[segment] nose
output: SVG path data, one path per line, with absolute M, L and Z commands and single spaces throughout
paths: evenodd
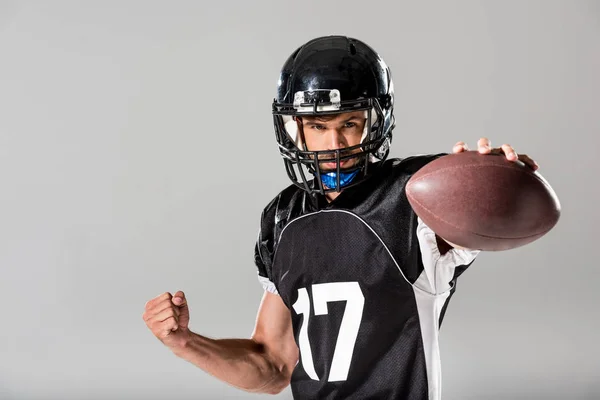
M 328 150 L 335 150 L 340 149 L 346 147 L 345 137 L 340 130 L 336 129 L 330 129 L 327 133 L 327 146 Z

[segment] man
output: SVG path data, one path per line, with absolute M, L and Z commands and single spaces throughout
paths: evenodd
M 295 399 L 440 399 L 441 373 L 437 334 L 458 276 L 472 263 L 479 251 L 460 248 L 441 239 L 415 215 L 406 198 L 404 188 L 409 178 L 421 167 L 443 154 L 387 160 L 394 124 L 394 93 L 390 70 L 376 52 L 360 40 L 332 35 L 309 41 L 291 55 L 281 71 L 273 112 L 276 137 L 291 184 L 264 208 L 254 257 L 265 292 L 258 313 L 255 329 L 250 339 L 210 339 L 188 330 L 189 312 L 183 292 L 165 293 L 148 302 L 143 318 L 154 334 L 177 355 L 227 383 L 250 392 L 278 393 L 290 384 Z M 503 152 L 510 161 L 519 159 L 535 169 L 538 165 L 526 156 L 518 156 L 508 144 L 493 150 L 485 137 L 478 142 L 480 153 Z M 468 146 L 459 141 L 452 151 L 466 151 Z

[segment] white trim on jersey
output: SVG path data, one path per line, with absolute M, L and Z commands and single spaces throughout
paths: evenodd
M 445 302 L 450 294 L 450 291 L 434 297 L 430 296 L 419 290 L 414 290 L 419 317 L 427 373 L 428 387 L 428 400 L 441 400 L 442 377 L 441 362 L 439 344 L 439 316 Z
M 428 396 L 429 400 L 437 400 L 441 399 L 442 372 L 439 344 L 439 319 L 445 303 L 450 295 L 450 284 L 457 266 L 466 265 L 472 262 L 480 251 L 453 248 L 442 256 L 437 246 L 436 235 L 419 217 L 417 231 L 424 269 L 413 287 L 417 304 L 425 357 L 429 392 Z M 425 295 L 423 291 L 436 294 L 435 296 Z
M 437 246 L 436 234 L 418 217 L 417 235 L 420 247 L 424 270 L 414 284 L 424 291 L 437 295 L 444 293 L 451 289 L 450 283 L 454 275 L 455 266 L 467 265 L 473 261 L 480 251 L 476 250 L 460 249 L 452 248 L 442 256 Z
M 335 209 L 327 209 L 305 214 L 298 217 L 288 222 L 283 229 L 279 236 L 281 237 L 287 228 L 294 223 L 304 218 L 315 215 L 321 213 L 327 213 L 336 212 L 349 214 L 363 223 L 377 238 L 381 243 L 392 260 L 400 273 L 407 283 L 411 285 L 411 286 L 420 290 L 424 290 L 428 293 L 426 294 L 435 296 L 436 294 L 416 286 L 407 278 L 398 263 L 389 249 L 385 243 L 374 229 L 359 216 L 356 214 L 347 210 Z M 269 281 L 270 284 L 266 283 L 269 288 L 271 283 L 274 286 L 273 282 Z M 276 257 L 277 250 L 275 250 L 275 254 L 273 257 L 274 260 Z M 259 275 L 259 280 L 263 279 L 265 278 Z
M 413 286 L 429 294 L 434 296 L 443 294 L 451 289 L 449 282 L 452 280 L 455 266 L 465 265 L 473 261 L 479 251 L 475 251 L 459 249 L 452 249 L 442 256 L 440 254 L 434 232 L 418 217 L 417 235 L 421 251 L 424 270 L 415 283 L 411 283 L 406 277 L 390 251 L 381 238 L 373 228 L 357 215 L 346 210 L 322 210 L 303 215 L 291 221 L 285 226 L 280 235 L 281 236 L 288 226 L 292 223 L 309 216 L 323 212 L 340 212 L 349 214 L 358 219 L 373 232 L 382 244 L 396 265 L 399 271 L 407 282 Z M 278 293 L 274 283 L 265 277 L 258 275 L 259 280 L 264 289 L 272 293 Z
M 262 286 L 264 290 L 274 294 L 278 294 L 278 292 L 275 286 L 275 285 L 269 278 L 258 275 L 258 279 Z

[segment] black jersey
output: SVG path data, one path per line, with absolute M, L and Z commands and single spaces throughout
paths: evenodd
M 254 252 L 260 279 L 268 290 L 279 294 L 291 313 L 295 339 L 300 351 L 300 358 L 292 376 L 291 387 L 294 397 L 300 399 L 440 399 L 441 371 L 439 359 L 438 332 L 449 300 L 454 291 L 457 278 L 472 262 L 477 252 L 454 249 L 441 256 L 433 232 L 416 216 L 405 195 L 405 184 L 416 171 L 440 155 L 431 155 L 389 160 L 373 165 L 372 175 L 362 184 L 344 190 L 331 204 L 321 196 L 314 198 L 292 185 L 279 194 L 263 211 L 260 232 Z

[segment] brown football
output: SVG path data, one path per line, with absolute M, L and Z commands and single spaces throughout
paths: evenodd
M 498 251 L 511 249 L 525 245 L 539 239 L 555 226 L 560 216 L 561 208 L 558 197 L 550 185 L 541 175 L 519 161 L 515 162 L 507 160 L 505 155 L 479 154 L 476 150 L 443 156 L 429 163 L 415 173 L 407 184 L 406 191 L 407 197 L 416 214 L 438 235 L 448 241 L 462 247 L 487 251 Z

